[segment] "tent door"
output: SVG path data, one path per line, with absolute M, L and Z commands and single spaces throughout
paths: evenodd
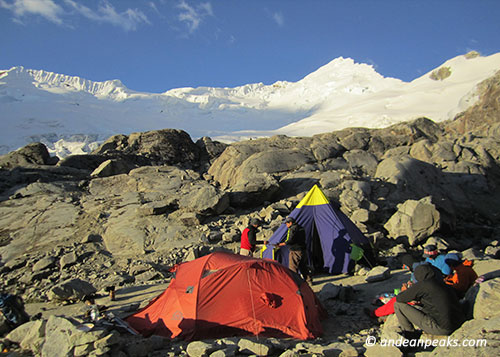
M 323 253 L 320 238 L 316 226 L 315 222 L 313 222 L 313 232 L 311 242 L 310 257 L 309 255 L 310 262 L 309 266 L 313 274 L 319 273 L 323 273 L 325 269 L 324 268 L 324 264 Z

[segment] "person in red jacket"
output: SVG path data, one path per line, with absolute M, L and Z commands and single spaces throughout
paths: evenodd
M 466 260 L 461 260 L 458 254 L 452 253 L 446 255 L 446 262 L 451 268 L 454 273 L 445 278 L 445 283 L 453 287 L 457 293 L 459 298 L 463 298 L 468 289 L 473 285 L 475 281 L 478 277 L 477 273 L 473 270 L 473 261 Z
M 240 248 L 240 255 L 247 256 L 253 256 L 253 253 L 257 244 L 261 243 L 261 244 L 266 242 L 262 241 L 258 241 L 257 238 L 258 227 L 262 225 L 262 222 L 256 218 L 252 218 L 249 224 L 243 231 L 241 235 Z

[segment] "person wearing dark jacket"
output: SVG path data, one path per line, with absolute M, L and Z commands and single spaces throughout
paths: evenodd
M 312 279 L 309 273 L 309 270 L 307 266 L 306 237 L 304 228 L 297 223 L 293 217 L 286 217 L 285 223 L 288 228 L 286 238 L 284 242 L 279 244 L 281 246 L 286 245 L 289 249 L 289 269 L 297 273 L 301 273 L 304 279 L 310 284 L 312 284 Z
M 396 298 L 394 309 L 400 325 L 404 332 L 413 332 L 415 326 L 432 335 L 449 335 L 461 325 L 465 319 L 461 306 L 455 293 L 452 288 L 444 284 L 441 277 L 436 278 L 436 272 L 431 266 L 427 264 L 417 266 L 414 273 L 417 282 L 406 290 L 399 293 Z M 410 301 L 416 301 L 420 304 L 421 309 L 408 304 Z
M 256 245 L 260 243 L 265 243 L 262 241 L 257 240 L 257 236 L 258 228 L 261 224 L 260 220 L 256 218 L 252 218 L 249 224 L 243 231 L 241 236 L 240 245 L 240 255 L 248 256 L 252 256 L 255 249 Z

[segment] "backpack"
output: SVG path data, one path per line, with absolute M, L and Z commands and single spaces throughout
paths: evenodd
M 0 293 L 0 309 L 6 320 L 7 325 L 12 329 L 16 328 L 29 320 L 29 316 L 24 309 L 24 305 L 22 299 L 18 296 L 4 293 Z

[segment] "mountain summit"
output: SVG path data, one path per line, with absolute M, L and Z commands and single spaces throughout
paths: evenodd
M 409 83 L 393 78 L 386 78 L 377 73 L 371 65 L 356 63 L 351 58 L 337 58 L 297 82 L 279 81 L 270 85 L 255 83 L 233 88 L 202 87 L 173 89 L 163 93 L 143 93 L 128 89 L 118 80 L 95 82 L 77 77 L 17 67 L 0 72 L 0 118 L 3 129 L 0 135 L 0 155 L 35 141 L 43 142 L 53 154 L 62 157 L 72 154 L 88 152 L 111 135 L 167 128 L 185 129 L 193 138 L 208 136 L 214 139 L 227 142 L 262 136 L 281 134 L 293 136 L 307 136 L 355 126 L 373 128 L 382 127 L 424 116 L 438 122 L 449 119 L 473 105 L 478 100 L 477 85 L 500 70 L 500 53 L 485 57 L 471 53 L 451 59 L 432 71 Z

